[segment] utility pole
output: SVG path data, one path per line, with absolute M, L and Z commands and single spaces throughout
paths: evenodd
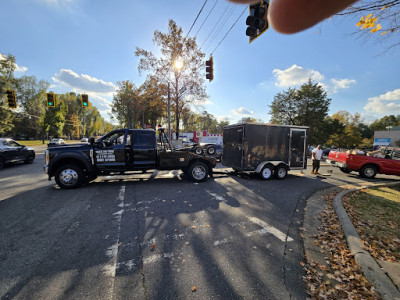
M 168 81 L 168 130 L 169 140 L 171 140 L 172 134 L 171 136 L 171 132 L 170 115 L 170 100 L 171 102 L 170 95 L 170 84 Z

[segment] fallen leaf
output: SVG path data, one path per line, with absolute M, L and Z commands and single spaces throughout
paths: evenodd
M 193 291 L 191 292 L 195 292 L 197 290 L 197 286 L 193 286 L 191 290 Z
M 154 243 L 152 244 L 151 245 L 151 249 L 154 250 L 156 246 Z
M 195 229 L 196 229 L 196 225 L 195 227 L 194 225 L 190 228 Z

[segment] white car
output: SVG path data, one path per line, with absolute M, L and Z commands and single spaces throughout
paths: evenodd
M 62 139 L 57 138 L 53 138 L 48 144 L 48 147 L 58 146 L 60 145 L 64 145 L 66 144 L 64 140 Z
M 88 143 L 88 138 L 82 138 L 81 141 L 83 143 Z

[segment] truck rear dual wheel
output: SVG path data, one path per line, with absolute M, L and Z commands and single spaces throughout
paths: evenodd
M 208 167 L 205 163 L 201 162 L 193 162 L 188 168 L 186 173 L 189 178 L 195 182 L 203 182 L 207 180 L 208 172 L 209 174 Z
M 63 189 L 73 189 L 78 187 L 82 184 L 84 179 L 84 175 L 81 167 L 71 164 L 67 164 L 58 168 L 55 174 L 55 180 L 58 185 Z

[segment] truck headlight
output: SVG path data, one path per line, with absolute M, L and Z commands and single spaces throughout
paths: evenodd
M 45 153 L 45 163 L 47 167 L 49 163 L 49 150 L 46 150 Z

